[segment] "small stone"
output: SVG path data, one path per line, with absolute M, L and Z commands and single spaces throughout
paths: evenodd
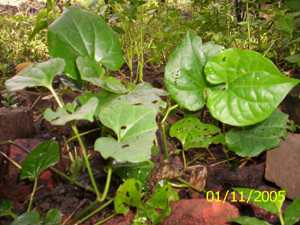
M 166 225 L 227 225 L 231 223 L 227 222 L 232 218 L 235 218 L 239 216 L 239 212 L 236 207 L 226 202 L 225 203 L 221 202 L 209 202 L 204 199 L 184 199 L 179 201 L 172 204 L 172 212 L 170 216 L 161 224 Z
M 266 167 L 265 174 L 265 178 L 270 181 L 273 182 L 283 189 L 287 191 L 287 197 L 293 199 L 300 196 L 300 150 L 300 134 L 289 134 L 286 140 L 282 141 L 280 146 L 273 150 L 267 152 Z

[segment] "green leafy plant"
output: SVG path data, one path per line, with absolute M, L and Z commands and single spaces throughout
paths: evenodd
M 300 220 L 300 198 L 295 199 L 286 209 L 283 214 L 282 207 L 283 203 L 285 199 L 285 191 L 279 191 L 277 197 L 279 197 L 274 200 L 264 201 L 257 201 L 257 199 L 259 192 L 253 189 L 243 188 L 235 188 L 234 190 L 240 193 L 243 193 L 243 197 L 249 200 L 248 202 L 254 204 L 263 209 L 271 213 L 275 214 L 279 217 L 281 225 L 292 225 L 296 223 Z M 231 221 L 233 221 L 242 225 L 248 225 L 252 224 L 263 225 L 271 225 L 267 222 L 253 217 L 241 216 Z
M 27 212 L 30 212 L 32 204 L 33 198 L 35 194 L 37 187 L 38 179 L 41 173 L 48 168 L 56 164 L 59 160 L 59 146 L 57 142 L 53 141 L 47 141 L 40 144 L 34 149 L 30 152 L 22 164 L 22 168 L 20 176 L 21 180 L 28 179 L 34 182 L 33 189 L 31 194 Z
M 177 102 L 179 106 L 191 111 L 196 111 L 201 109 L 206 105 L 209 111 L 214 118 L 225 124 L 239 127 L 252 126 L 241 129 L 234 128 L 226 134 L 225 141 L 230 150 L 234 151 L 241 156 L 256 156 L 265 150 L 275 147 L 279 144 L 280 139 L 286 137 L 287 121 L 287 117 L 282 113 L 273 113 L 281 102 L 291 89 L 299 83 L 299 80 L 294 79 L 282 74 L 272 62 L 259 53 L 250 50 L 232 49 L 222 50 L 222 47 L 211 43 L 202 44 L 201 38 L 193 33 L 188 32 L 181 43 L 171 55 L 165 69 L 165 85 L 172 98 Z M 186 148 L 186 139 L 196 136 L 191 133 L 198 132 L 197 140 L 206 138 L 205 133 L 200 134 L 199 129 L 195 129 L 196 125 L 201 123 L 200 121 L 196 122 L 197 119 L 193 119 L 195 123 L 188 125 L 184 125 L 185 120 L 179 122 L 171 128 L 171 136 L 176 136 L 182 143 L 184 148 Z M 259 134 L 261 139 L 261 132 L 268 138 L 260 141 L 260 145 L 256 145 L 255 149 L 249 149 L 248 143 L 254 134 Z M 268 124 L 279 123 L 277 127 L 270 127 Z M 275 131 L 278 136 L 271 138 Z M 181 125 L 186 127 L 180 129 Z M 202 123 L 201 127 L 206 127 Z M 207 142 L 212 144 L 212 140 Z M 197 147 L 201 147 L 198 142 Z
M 140 181 L 133 179 L 128 179 L 118 188 L 114 202 L 115 210 L 118 213 L 125 215 L 129 211 L 129 207 L 133 207 L 137 209 L 137 212 L 133 222 L 134 225 L 143 224 L 147 224 L 147 221 L 151 221 L 152 224 L 159 224 L 163 219 L 169 215 L 171 211 L 170 206 L 170 202 L 178 200 L 178 194 L 172 189 L 168 183 L 163 182 L 157 185 L 154 192 L 151 197 L 147 200 L 143 202 L 143 194 L 142 185 Z
M 1 199 L 0 204 L 0 217 L 4 217 L 8 216 L 14 218 L 16 218 L 16 214 L 13 211 L 13 207 L 11 202 L 5 199 Z

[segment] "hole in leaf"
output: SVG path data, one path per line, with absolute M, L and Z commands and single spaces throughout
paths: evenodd
M 142 105 L 142 103 L 136 103 L 133 105 L 138 105 L 136 106 L 141 105 Z
M 122 148 L 126 148 L 130 146 L 129 144 L 124 144 L 126 145 L 122 145 Z
M 127 128 L 127 127 L 128 126 L 124 125 L 122 126 L 121 127 L 122 131 L 123 130 Z
M 155 104 L 159 101 L 157 100 L 152 101 L 153 104 Z

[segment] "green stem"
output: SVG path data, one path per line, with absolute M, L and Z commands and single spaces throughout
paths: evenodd
M 90 163 L 88 157 L 87 150 L 79 134 L 77 127 L 74 125 L 72 125 L 72 129 L 74 133 L 78 140 L 80 146 L 82 150 L 83 157 L 85 165 L 87 169 L 89 177 L 90 177 L 90 182 L 91 180 L 92 185 L 97 197 L 97 200 L 101 201 L 101 194 L 98 189 L 94 176 Z
M 99 200 L 101 199 L 101 195 L 98 189 L 91 167 L 88 157 L 86 148 L 79 134 L 77 127 L 74 125 L 72 125 L 72 129 L 77 139 L 82 150 L 84 162 L 88 172 L 89 177 L 96 194 L 97 198 L 97 200 Z M 50 86 L 49 89 L 52 94 L 57 102 L 59 106 L 59 107 L 63 108 L 64 106 L 63 102 L 61 101 L 52 86 Z
M 35 176 L 34 183 L 31 195 L 30 194 L 30 199 L 29 204 L 27 210 L 27 212 L 30 212 L 31 210 L 33 200 L 37 187 L 37 176 L 36 178 Z
M 93 225 L 99 225 L 103 224 L 118 214 L 115 213 L 105 218 L 100 221 L 99 221 L 95 224 Z
M 108 169 L 108 171 L 106 181 L 105 187 L 101 198 L 100 200 L 101 202 L 105 200 L 107 196 L 110 186 L 112 174 L 112 166 L 110 162 Z
M 86 216 L 75 223 L 73 224 L 78 224 L 78 225 L 82 223 L 90 218 L 96 214 L 109 205 L 113 202 L 113 199 L 112 199 L 108 201 L 100 207 L 95 210 Z
M 92 129 L 85 132 L 80 133 L 79 136 L 81 137 L 94 132 L 102 129 L 98 128 L 94 128 L 96 129 Z M 74 140 L 78 138 L 75 136 L 73 136 L 67 140 L 66 143 L 69 143 Z
M 282 213 L 282 211 L 281 208 L 278 214 L 278 215 L 281 225 L 285 225 L 284 219 Z
M 169 155 L 167 143 L 167 137 L 166 133 L 165 124 L 161 124 L 162 140 L 163 149 L 164 159 L 169 159 Z

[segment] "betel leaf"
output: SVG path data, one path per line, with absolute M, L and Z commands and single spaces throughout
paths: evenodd
M 44 142 L 40 144 L 29 153 L 26 158 L 22 163 L 22 168 L 20 176 L 21 179 L 28 179 L 33 180 L 39 177 L 40 174 L 45 170 L 51 166 L 55 165 L 59 160 L 59 146 L 57 142 L 52 140 L 49 140 Z
M 165 70 L 165 74 L 164 79 L 166 87 L 172 98 L 181 106 L 189 110 L 193 111 L 198 110 L 204 106 L 205 102 L 204 90 L 206 86 L 205 78 L 203 74 L 203 69 L 207 59 L 211 57 L 223 49 L 221 46 L 217 45 L 211 43 L 203 44 L 201 38 L 192 32 L 188 32 L 180 44 L 176 49 L 171 55 L 167 63 Z
M 66 112 L 68 111 L 64 108 L 60 108 L 56 111 L 55 112 L 50 109 L 49 108 L 45 110 L 44 115 L 43 113 L 45 119 L 50 122 L 54 125 L 63 125 L 67 123 L 68 122 L 75 120 L 87 120 L 91 122 L 94 120 L 94 115 L 95 115 L 98 104 L 98 99 L 94 97 L 89 99 L 86 103 L 78 108 L 72 113 Z
M 233 219 L 230 221 L 243 225 L 272 225 L 266 221 L 258 219 L 254 217 L 240 216 L 240 217 Z
M 190 116 L 182 119 L 173 124 L 170 129 L 170 135 L 171 137 L 175 137 L 180 140 L 184 150 L 186 150 L 192 148 L 208 148 L 210 144 L 217 144 L 220 134 L 221 130 L 217 127 L 211 124 L 202 123 L 197 117 Z
M 151 222 L 151 224 L 156 225 L 160 223 L 165 218 L 170 215 L 171 211 L 171 202 L 179 200 L 179 198 L 178 193 L 174 190 L 172 188 L 167 182 L 162 182 L 162 181 L 156 185 L 155 190 L 153 194 L 141 207 L 137 209 L 137 214 L 135 220 L 139 218 L 148 218 Z
M 125 215 L 129 210 L 130 206 L 138 208 L 142 206 L 142 184 L 138 181 L 134 179 L 128 179 L 121 185 L 119 187 L 116 193 L 116 195 L 114 199 L 114 207 L 116 212 Z
M 61 224 L 62 216 L 61 212 L 57 209 L 50 209 L 47 213 L 43 221 L 43 225 L 59 225 Z
M 99 63 L 112 70 L 118 70 L 124 62 L 121 47 L 118 38 L 112 29 L 107 25 L 102 17 L 90 13 L 78 8 L 72 7 L 65 10 L 65 12 L 55 21 L 49 26 L 48 33 L 48 38 L 49 52 L 51 56 L 64 58 L 66 63 L 65 71 L 67 75 L 76 80 L 80 78 L 76 67 L 76 60 L 78 56 L 89 57 Z
M 151 172 L 154 167 L 154 163 L 152 161 L 148 160 L 148 161 L 137 163 L 119 163 L 114 165 L 113 169 L 115 174 L 119 176 L 123 179 L 125 180 L 131 178 L 138 180 L 145 186 L 146 183 L 149 177 Z
M 225 134 L 225 140 L 229 150 L 234 151 L 238 155 L 244 157 L 253 157 L 257 156 L 264 151 L 275 147 L 279 145 L 281 139 L 286 137 L 288 133 L 287 131 L 288 125 L 288 115 L 279 111 L 275 111 L 271 116 L 264 121 L 258 124 L 242 128 L 234 128 Z
M 116 161 L 123 162 L 129 162 L 136 163 L 145 161 L 150 159 L 151 155 L 151 148 L 153 144 L 153 141 L 155 137 L 155 132 L 151 131 L 150 132 L 144 133 L 139 135 L 122 141 L 118 141 L 111 137 L 101 137 L 96 140 L 95 145 L 95 150 L 101 153 L 102 157 L 106 159 L 110 157 L 114 158 Z
M 13 77 L 5 82 L 6 88 L 10 91 L 17 91 L 23 89 L 27 87 L 33 87 L 42 86 L 48 88 L 52 88 L 52 83 L 55 76 L 63 72 L 65 64 L 63 59 L 58 58 L 54 58 L 44 62 L 35 64 L 28 67 L 23 70 L 17 75 Z
M 262 199 L 263 191 L 258 191 L 254 189 L 246 188 L 234 188 L 234 192 L 235 191 L 241 195 L 245 201 L 253 204 L 258 206 L 258 207 L 262 208 L 271 213 L 276 214 L 278 215 L 281 210 L 282 205 L 285 199 L 285 196 L 286 192 L 282 190 L 282 191 L 277 192 L 276 198 L 271 200 L 271 198 L 266 200 L 267 199 Z
M 228 49 L 210 59 L 205 66 L 205 72 L 208 82 L 219 86 L 208 89 L 208 93 L 207 106 L 214 117 L 224 123 L 236 126 L 245 126 L 254 124 L 265 120 L 277 107 L 291 89 L 299 83 L 299 80 L 290 78 L 282 74 L 271 61 L 255 51 L 236 49 Z
M 105 90 L 114 93 L 124 94 L 124 93 L 128 92 L 127 88 L 124 86 L 120 80 L 114 77 L 110 76 L 104 76 L 105 72 L 105 71 L 95 60 L 88 57 L 83 57 L 79 56 L 76 61 L 77 65 L 77 67 L 80 73 L 81 79 L 89 82 L 104 89 Z
M 35 211 L 29 211 L 31 212 L 27 212 L 19 216 L 13 221 L 12 225 L 39 225 L 41 224 L 40 217 L 39 213 Z
M 284 217 L 285 225 L 292 225 L 297 223 L 300 219 L 300 197 L 298 198 L 296 198 L 287 208 L 284 213 Z

